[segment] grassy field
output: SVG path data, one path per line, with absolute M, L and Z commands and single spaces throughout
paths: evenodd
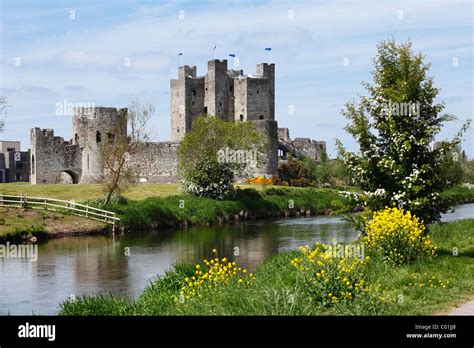
M 155 281 L 136 299 L 117 296 L 103 295 L 78 298 L 75 302 L 67 301 L 62 304 L 61 315 L 381 315 L 427 315 L 445 312 L 455 305 L 474 297 L 474 220 L 463 220 L 455 223 L 435 225 L 432 229 L 432 238 L 438 249 L 438 256 L 434 258 L 424 257 L 410 264 L 397 267 L 388 265 L 375 258 L 370 260 L 365 271 L 367 283 L 376 285 L 387 290 L 387 301 L 383 303 L 369 302 L 362 296 L 329 307 L 313 302 L 300 282 L 296 271 L 289 261 L 300 252 L 288 252 L 276 255 L 259 267 L 255 273 L 255 281 L 246 287 L 234 282 L 219 288 L 211 290 L 201 298 L 197 297 L 183 302 L 176 299 L 179 290 L 185 283 L 185 278 L 191 276 L 195 269 L 193 265 L 180 265 Z M 444 282 L 445 286 L 440 286 L 438 282 Z
M 13 239 L 20 238 L 29 234 L 39 237 L 43 237 L 55 235 L 65 235 L 89 233 L 99 231 L 106 227 L 103 223 L 93 220 L 83 218 L 78 216 L 66 215 L 49 211 L 29 209 L 25 210 L 14 208 L 1 208 L 0 213 L 0 239 Z
M 0 193 L 14 195 L 20 195 L 22 194 L 32 196 L 48 197 L 67 200 L 73 200 L 77 202 L 85 201 L 91 199 L 95 199 L 104 197 L 103 189 L 100 184 L 63 185 L 59 184 L 32 185 L 28 183 L 2 183 L 0 186 Z M 140 200 L 148 197 L 173 195 L 178 193 L 178 184 L 140 184 L 132 187 L 130 191 L 125 193 L 125 197 L 135 200 Z

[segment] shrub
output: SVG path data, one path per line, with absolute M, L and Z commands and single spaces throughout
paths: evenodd
M 300 248 L 302 254 L 301 257 L 294 258 L 291 263 L 300 273 L 303 285 L 306 291 L 310 294 L 312 299 L 319 303 L 328 306 L 346 301 L 353 300 L 356 295 L 368 291 L 364 278 L 364 267 L 369 258 L 359 258 L 349 256 L 337 257 L 331 253 L 329 248 L 324 244 L 315 243 L 314 248 L 304 247 Z
M 182 184 L 184 192 L 200 197 L 207 197 L 217 199 L 223 199 L 229 196 L 233 191 L 234 172 L 229 166 L 224 163 L 220 163 L 213 159 L 209 158 L 198 163 L 194 169 L 190 171 L 182 181 Z
M 412 215 L 410 211 L 405 211 L 396 207 L 390 208 L 386 207 L 384 210 L 374 213 L 370 220 L 366 219 L 365 224 L 365 234 L 363 237 L 363 241 L 369 250 L 381 256 L 384 260 L 397 265 L 412 261 L 422 255 L 429 256 L 436 256 L 436 250 L 429 237 L 425 233 L 425 227 L 422 221 L 417 217 Z
M 184 302 L 194 297 L 202 297 L 203 293 L 209 291 L 218 289 L 231 283 L 234 283 L 238 285 L 249 285 L 251 280 L 255 279 L 252 273 L 248 274 L 247 270 L 238 266 L 236 262 L 232 262 L 224 258 L 220 259 L 217 257 L 210 260 L 204 260 L 204 265 L 197 264 L 195 267 L 196 269 L 193 275 L 184 279 L 185 285 L 180 289 L 179 296 L 175 296 L 175 300 L 182 302 Z M 217 254 L 217 250 L 214 248 L 213 253 Z
M 278 173 L 274 180 L 275 185 L 304 187 L 311 186 L 315 186 L 310 177 L 308 169 L 302 161 L 289 159 L 287 163 L 283 163 L 279 166 Z

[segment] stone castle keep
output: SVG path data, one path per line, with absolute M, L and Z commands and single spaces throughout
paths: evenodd
M 227 70 L 227 60 L 215 60 L 208 61 L 208 73 L 204 76 L 198 76 L 196 67 L 182 66 L 178 67 L 178 79 L 170 80 L 171 124 L 171 141 L 157 142 L 149 142 L 141 152 L 130 156 L 128 164 L 138 169 L 140 182 L 155 182 L 168 183 L 177 181 L 177 150 L 179 143 L 190 130 L 194 120 L 203 114 L 214 115 L 226 121 L 251 121 L 262 134 L 267 144 L 267 151 L 263 156 L 262 164 L 257 168 L 258 174 L 270 176 L 277 173 L 279 159 L 284 161 L 288 152 L 292 155 L 305 154 L 319 161 L 322 153 L 326 152 L 326 144 L 305 138 L 290 139 L 288 129 L 279 129 L 275 117 L 275 65 L 264 63 L 257 65 L 256 76 L 244 75 L 243 70 Z M 101 181 L 102 171 L 99 158 L 101 142 L 106 141 L 113 142 L 116 130 L 116 123 L 127 116 L 127 109 L 119 109 L 106 107 L 74 108 L 72 120 L 72 139 L 68 141 L 54 134 L 52 129 L 34 128 L 30 130 L 30 180 L 32 184 L 59 183 L 92 183 Z M 120 131 L 126 133 L 126 126 Z

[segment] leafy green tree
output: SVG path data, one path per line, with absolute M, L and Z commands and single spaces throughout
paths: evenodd
M 368 93 L 357 102 L 353 101 L 346 104 L 343 114 L 350 122 L 345 129 L 350 133 L 359 145 L 359 153 L 347 152 L 338 140 L 339 150 L 355 180 L 365 192 L 353 197 L 365 203 L 369 208 L 377 210 L 386 205 L 396 204 L 398 207 L 408 209 L 428 223 L 438 220 L 442 212 L 447 209 L 446 203 L 440 198 L 439 193 L 449 185 L 443 176 L 441 166 L 444 156 L 452 149 L 460 145 L 462 135 L 470 124 L 466 123 L 453 139 L 443 141 L 440 146 L 432 150 L 430 146 L 445 123 L 456 119 L 453 115 L 442 114 L 445 104 L 434 102 L 440 90 L 433 85 L 433 77 L 427 75 L 431 64 L 425 64 L 423 54 L 413 54 L 411 41 L 398 44 L 392 39 L 379 43 L 377 55 L 374 59 L 373 84 L 363 83 Z
M 199 196 L 221 199 L 228 197 L 233 191 L 233 183 L 236 177 L 249 177 L 261 162 L 260 155 L 265 149 L 265 144 L 260 133 L 251 122 L 230 122 L 224 121 L 217 117 L 204 114 L 193 122 L 192 129 L 181 142 L 178 149 L 178 167 L 183 190 L 188 193 Z

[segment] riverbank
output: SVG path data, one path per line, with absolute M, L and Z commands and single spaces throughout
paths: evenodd
M 412 263 L 397 267 L 388 265 L 375 258 L 369 260 L 365 269 L 364 280 L 382 294 L 383 301 L 374 300 L 364 296 L 355 296 L 353 300 L 327 306 L 311 302 L 305 289 L 298 280 L 298 273 L 290 260 L 302 254 L 297 251 L 281 253 L 269 259 L 255 271 L 254 280 L 243 286 L 238 282 L 232 282 L 203 293 L 202 297 L 195 297 L 181 301 L 179 292 L 196 270 L 195 265 L 179 265 L 173 270 L 156 280 L 136 299 L 108 295 L 100 296 L 80 297 L 74 301 L 67 301 L 61 305 L 61 315 L 429 315 L 446 311 L 458 303 L 472 298 L 474 283 L 472 275 L 474 271 L 474 218 L 451 223 L 438 224 L 431 227 L 431 235 L 439 256 L 432 258 L 424 257 Z M 220 255 L 220 257 L 229 257 L 232 261 L 232 255 Z
M 115 211 L 120 219 L 119 228 L 124 231 L 132 231 L 148 229 L 184 227 L 194 225 L 206 225 L 231 223 L 254 219 L 307 216 L 348 213 L 355 210 L 354 205 L 339 194 L 339 189 L 331 188 L 304 188 L 271 186 L 264 188 L 260 185 L 237 185 L 236 196 L 232 199 L 219 201 L 207 198 L 201 198 L 177 193 L 177 184 L 141 184 L 133 187 L 123 200 L 111 204 L 104 209 Z M 31 234 L 39 238 L 56 237 L 64 235 L 91 234 L 103 232 L 105 226 L 85 218 L 69 215 L 63 215 L 46 211 L 40 212 L 32 211 L 28 219 L 21 218 L 27 211 L 18 209 L 12 211 L 3 225 L 0 219 L 0 239 L 9 240 Z M 24 194 L 82 201 L 103 209 L 101 186 L 93 184 L 79 185 L 40 185 L 18 184 L 1 184 L 0 192 L 6 194 Z M 463 187 L 454 187 L 442 193 L 453 205 L 474 202 L 474 191 Z M 0 208 L 0 218 L 6 213 Z M 85 197 L 92 198 L 85 202 Z
M 94 234 L 107 231 L 107 226 L 103 223 L 77 216 L 63 214 L 45 210 L 8 208 L 0 208 L 0 242 L 8 240 L 11 241 L 23 241 L 34 236 L 39 240 L 43 240 L 47 238 L 54 238 L 66 236 Z
M 334 189 L 296 188 L 273 187 L 258 191 L 252 188 L 238 189 L 234 198 L 225 200 L 216 200 L 185 195 L 176 195 L 164 197 L 152 197 L 138 201 L 114 202 L 106 208 L 114 211 L 121 220 L 118 225 L 128 230 L 135 230 L 165 227 L 174 227 L 196 225 L 223 224 L 253 219 L 323 215 L 343 213 L 349 213 L 354 207 L 350 201 L 343 197 Z

